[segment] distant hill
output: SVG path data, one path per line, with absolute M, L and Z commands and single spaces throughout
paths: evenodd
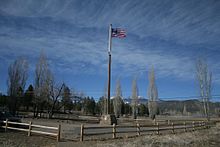
M 202 102 L 201 102 L 197 99 L 192 99 L 190 100 L 159 100 L 158 102 L 159 106 L 160 114 L 168 114 L 166 115 L 181 114 L 187 115 L 194 114 L 201 114 L 202 110 Z M 220 102 L 210 102 L 210 110 L 211 114 L 219 114 L 220 110 Z M 144 98 L 141 97 L 139 100 L 139 103 L 146 104 L 148 100 Z M 131 99 L 127 98 L 129 99 L 124 99 L 124 102 L 129 104 L 131 103 Z
M 159 106 L 161 114 L 162 113 L 170 112 L 183 113 L 192 114 L 198 113 L 198 114 L 202 112 L 202 102 L 201 102 L 197 99 L 194 99 L 190 100 L 180 100 L 164 101 L 159 101 Z M 218 113 L 220 109 L 220 102 L 210 102 L 210 113 L 213 114 Z M 184 109 L 185 106 L 185 111 Z

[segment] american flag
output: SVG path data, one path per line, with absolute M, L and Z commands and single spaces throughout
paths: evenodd
M 124 30 L 120 28 L 112 28 L 112 35 L 110 36 L 115 37 L 123 38 L 126 37 L 126 33 L 125 30 Z

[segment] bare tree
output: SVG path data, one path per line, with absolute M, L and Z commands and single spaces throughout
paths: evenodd
M 133 118 L 136 119 L 137 117 L 137 113 L 138 99 L 138 93 L 137 80 L 138 79 L 134 78 L 132 84 L 132 100 L 131 105 L 132 103 L 132 110 Z
M 182 113 L 183 115 L 187 115 L 187 109 L 185 103 L 183 107 L 183 112 Z
M 63 93 L 63 89 L 65 85 L 64 86 L 64 82 L 62 85 L 55 85 L 54 81 L 53 80 L 50 84 L 50 92 L 49 107 L 50 105 L 48 113 L 49 114 L 49 118 L 52 118 L 53 114 L 54 116 L 54 111 L 56 106 L 59 101 L 61 101 L 62 97 L 61 97 Z M 62 108 L 61 107 L 64 105 L 60 106 L 56 109 L 58 110 Z
M 115 98 L 114 96 L 113 103 L 114 113 L 116 117 L 119 117 L 121 115 L 122 103 L 122 94 L 120 80 L 117 81 L 116 89 Z
M 9 109 L 12 113 L 14 115 L 16 111 L 18 102 L 18 97 L 22 95 L 24 93 L 20 91 L 24 91 L 25 86 L 27 78 L 28 78 L 28 64 L 26 60 L 22 58 L 18 58 L 18 59 L 14 61 L 15 62 L 11 64 L 8 69 L 8 78 L 7 82 L 8 86 L 8 95 L 10 96 L 9 101 Z
M 107 86 L 105 86 L 103 90 L 103 96 L 100 97 L 98 103 L 97 103 L 99 110 L 100 114 L 102 115 L 106 115 L 107 113 Z
M 155 82 L 155 78 L 154 69 L 153 66 L 151 70 L 149 73 L 149 79 L 148 94 L 148 103 L 149 115 L 151 119 L 155 119 L 155 117 L 157 113 L 158 109 L 157 105 L 158 97 L 158 92 L 157 87 Z
M 42 51 L 42 53 L 40 55 L 39 60 L 36 66 L 35 73 L 35 96 L 33 101 L 34 107 L 34 117 L 37 117 L 39 112 L 42 111 L 43 108 L 46 103 L 47 102 L 49 101 L 50 91 L 50 85 L 53 80 L 53 77 L 49 69 L 49 68 L 46 57 L 45 56 Z
M 201 99 L 203 103 L 203 107 L 204 113 L 207 119 L 208 121 L 209 119 L 209 103 L 211 98 L 212 82 L 212 72 L 209 71 L 208 66 L 208 65 L 204 59 L 200 58 L 199 58 L 196 63 L 196 74 L 199 86 L 200 94 Z

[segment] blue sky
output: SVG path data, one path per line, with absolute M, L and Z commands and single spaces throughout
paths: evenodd
M 113 23 L 113 27 L 120 27 L 125 29 L 127 33 L 127 37 L 123 39 L 113 38 L 112 57 L 112 95 L 114 95 L 115 81 L 120 77 L 123 95 L 127 97 L 131 95 L 131 85 L 133 77 L 137 77 L 139 90 L 139 95 L 146 97 L 148 82 L 148 71 L 153 65 L 155 69 L 156 81 L 159 92 L 159 97 L 166 98 L 198 95 L 198 90 L 195 79 L 195 59 L 200 56 L 205 57 L 213 73 L 213 94 L 219 94 L 220 82 L 220 1 L 216 0 L 148 0 L 0 0 L 0 91 L 6 94 L 7 88 L 6 83 L 8 66 L 17 58 L 21 56 L 26 58 L 29 62 L 29 78 L 27 84 L 28 85 L 33 83 L 35 66 L 41 51 L 43 50 L 47 57 L 52 71 L 58 83 L 64 81 L 70 87 L 78 91 L 82 91 L 87 95 L 98 98 L 104 94 L 105 86 L 107 82 L 107 74 L 108 56 L 107 52 L 108 40 L 108 25 Z

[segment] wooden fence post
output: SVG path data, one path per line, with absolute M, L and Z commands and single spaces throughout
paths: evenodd
M 137 135 L 140 136 L 140 125 L 141 124 L 137 123 Z
M 201 123 L 201 127 L 203 130 L 204 126 L 204 121 L 202 121 Z
M 173 135 L 175 132 L 174 128 L 175 129 L 174 127 L 174 123 L 172 121 L 172 131 Z
M 186 132 L 186 122 L 184 122 L 184 132 Z
M 159 123 L 157 121 L 157 135 L 159 135 Z
M 206 127 L 205 123 L 206 122 L 202 121 L 203 129 L 207 128 Z
M 113 130 L 112 134 L 113 132 L 112 136 L 113 134 L 113 139 L 117 138 L 116 137 L 116 126 L 114 122 L 113 126 Z
M 30 120 L 29 125 L 28 136 L 31 136 L 32 122 Z
M 204 128 L 207 129 L 207 124 L 205 120 L 204 123 Z
M 211 123 L 209 119 L 206 124 L 207 124 L 207 128 L 210 128 L 211 127 Z
M 82 142 L 84 138 L 83 139 L 84 133 L 84 124 L 81 124 L 81 128 L 80 141 Z
M 195 122 L 194 121 L 192 122 L 193 126 L 193 131 L 195 131 Z
M 61 129 L 61 125 L 59 123 L 58 127 L 57 138 L 57 142 L 61 141 L 60 140 L 60 135 Z
M 7 131 L 8 123 L 8 119 L 6 119 L 5 128 L 5 133 Z

